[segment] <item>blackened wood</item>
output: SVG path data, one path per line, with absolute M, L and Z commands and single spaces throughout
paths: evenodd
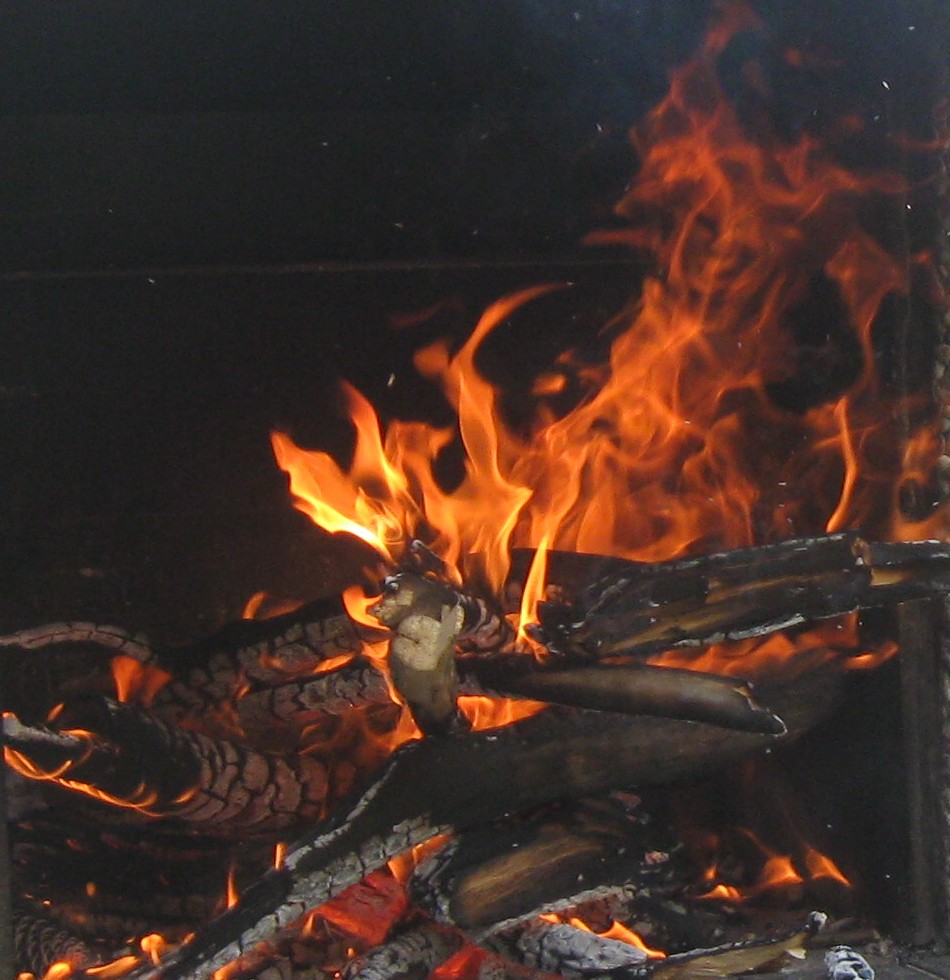
M 890 605 L 916 598 L 946 594 L 950 589 L 950 546 L 936 541 L 868 544 L 852 533 L 789 541 L 676 561 L 648 564 L 577 554 L 549 553 L 549 578 L 555 597 L 539 604 L 539 623 L 533 635 L 551 651 L 569 658 L 598 659 L 623 655 L 645 656 L 662 650 L 765 635 L 782 629 L 863 609 Z
M 62 731 L 39 726 L 23 726 L 12 714 L 4 718 L 4 733 L 8 747 L 18 753 L 42 776 L 56 773 L 53 783 L 127 806 L 130 814 L 165 817 L 219 831 L 273 831 L 318 818 L 325 811 L 328 783 L 326 765 L 304 755 L 285 759 L 257 752 L 247 746 L 168 726 L 147 712 L 103 698 L 88 698 L 70 704 L 55 720 Z
M 461 948 L 464 942 L 463 937 L 458 932 L 430 923 L 424 923 L 349 962 L 343 972 L 343 980 L 426 980 L 432 972 Z
M 779 735 L 785 732 L 784 722 L 771 711 L 757 703 L 748 682 L 702 672 L 637 664 L 610 666 L 578 667 L 566 670 L 537 669 L 533 659 L 524 657 L 525 666 L 532 669 L 511 669 L 506 673 L 489 662 L 481 670 L 477 661 L 467 665 L 483 682 L 504 694 L 513 694 L 546 702 L 591 709 L 701 721 L 742 731 Z M 509 658 L 507 666 L 516 668 Z
M 153 651 L 145 638 L 117 626 L 68 621 L 48 624 L 20 631 L 0 638 L 0 667 L 4 681 L 0 688 L 0 709 L 13 711 L 31 719 L 41 720 L 55 704 L 67 697 L 90 691 L 106 693 L 114 689 L 110 665 L 115 656 L 125 656 L 144 664 L 152 658 Z
M 0 649 L 17 653 L 32 651 L 46 652 L 58 648 L 93 649 L 110 656 L 121 654 L 143 662 L 151 658 L 154 652 L 145 637 L 140 634 L 133 634 L 121 627 L 86 622 L 64 621 L 27 629 L 0 637 Z
M 237 905 L 197 932 L 195 938 L 163 960 L 159 968 L 142 968 L 135 976 L 174 980 L 203 978 L 249 952 L 391 858 L 436 835 L 477 826 L 502 815 L 561 798 L 680 779 L 767 748 L 776 741 L 770 736 L 732 731 L 696 722 L 550 709 L 544 713 L 497 730 L 456 734 L 409 743 L 397 751 L 374 781 L 350 806 L 342 806 L 312 834 L 289 847 L 281 868 L 270 870 L 243 894 Z M 805 731 L 831 710 L 836 698 L 833 681 L 818 670 L 775 692 L 771 699 L 794 734 Z
M 357 657 L 337 669 L 288 681 L 280 685 L 267 687 L 247 693 L 237 699 L 233 706 L 239 723 L 244 731 L 266 731 L 275 724 L 290 723 L 296 726 L 311 724 L 321 717 L 340 714 L 353 707 L 391 702 L 392 698 L 385 676 L 366 660 Z
M 66 962 L 76 969 L 93 965 L 97 960 L 92 951 L 80 937 L 37 911 L 19 906 L 13 916 L 14 953 L 15 969 L 5 976 L 14 977 L 20 972 L 29 972 L 40 978 L 54 962 Z
M 942 724 L 943 700 L 946 696 L 947 666 L 941 660 L 950 650 L 950 644 L 938 642 L 939 606 L 932 601 L 919 600 L 900 606 L 899 633 L 903 743 L 908 803 L 909 837 L 908 892 L 902 904 L 906 915 L 900 927 L 905 939 L 915 945 L 923 945 L 947 935 L 947 883 L 946 876 L 947 842 L 938 801 L 945 802 L 946 730 Z
M 654 564 L 613 565 L 612 571 L 580 591 L 576 598 L 539 604 L 539 638 L 552 651 L 595 658 L 634 652 L 641 654 L 675 646 L 756 635 L 851 610 L 857 607 L 858 595 L 870 582 L 866 544 L 854 534 L 837 534 Z
M 587 826 L 553 824 L 506 827 L 492 826 L 463 833 L 419 867 L 409 881 L 410 894 L 414 903 L 439 921 L 460 927 L 477 942 L 491 933 L 544 913 L 559 912 L 624 891 L 627 887 L 656 889 L 676 874 L 668 854 L 645 842 L 651 828 L 626 820 L 613 826 Z
M 330 660 L 359 654 L 362 648 L 361 632 L 347 615 L 339 599 L 322 599 L 280 616 L 260 621 L 244 620 L 231 624 L 213 636 L 181 649 L 157 652 L 155 663 L 172 675 L 172 680 L 156 696 L 153 706 L 167 717 L 179 717 L 189 714 L 198 714 L 219 703 L 233 699 L 241 692 L 251 693 L 314 673 Z

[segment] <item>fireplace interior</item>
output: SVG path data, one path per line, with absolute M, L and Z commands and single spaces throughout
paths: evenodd
M 117 652 L 160 651 L 159 669 L 188 678 L 188 657 L 276 642 L 294 622 L 328 623 L 337 597 L 355 584 L 380 586 L 380 553 L 351 534 L 329 533 L 294 505 L 270 442 L 274 430 L 348 464 L 356 440 L 341 379 L 362 393 L 381 418 L 455 425 L 444 396 L 418 372 L 417 352 L 443 341 L 455 352 L 498 299 L 544 283 L 559 286 L 509 311 L 478 353 L 477 369 L 504 393 L 503 414 L 526 430 L 537 381 L 565 350 L 582 350 L 584 370 L 563 368 L 568 402 L 618 338 L 617 324 L 657 269 L 622 236 L 657 217 L 628 204 L 648 151 L 627 138 L 668 92 L 671 74 L 703 48 L 711 22 L 733 24 L 714 61 L 717 82 L 749 143 L 776 148 L 814 139 L 855 183 L 862 228 L 904 274 L 907 288 L 882 292 L 866 348 L 851 329 L 845 277 L 817 272 L 787 309 L 769 398 L 794 424 L 855 385 L 873 351 L 880 404 L 891 414 L 883 481 L 856 522 L 812 527 L 805 506 L 789 525 L 806 557 L 735 619 L 698 627 L 704 649 L 716 631 L 753 644 L 771 627 L 755 608 L 812 603 L 786 636 L 841 628 L 827 610 L 854 615 L 852 661 L 875 655 L 880 665 L 830 678 L 820 669 L 757 684 L 756 712 L 780 714 L 796 736 L 788 740 L 695 716 L 651 719 L 569 705 L 527 721 L 525 757 L 510 734 L 427 730 L 422 751 L 395 765 L 403 789 L 379 782 L 387 752 L 366 749 L 302 820 L 245 832 L 117 818 L 104 800 L 75 804 L 75 793 L 7 772 L 0 970 L 63 977 L 55 955 L 15 961 L 11 922 L 26 909 L 93 947 L 140 954 L 134 977 L 392 977 L 481 977 L 733 975 L 754 967 L 807 978 L 831 975 L 823 957 L 833 946 L 853 946 L 885 977 L 950 976 L 950 790 L 947 786 L 948 556 L 939 544 L 886 572 L 893 495 L 905 539 L 942 538 L 948 457 L 942 388 L 949 341 L 944 320 L 946 13 L 925 1 L 820 4 L 512 3 L 308 4 L 281 1 L 265 9 L 242 1 L 220 10 L 103 2 L 81 8 L 34 4 L 11 12 L 0 72 L 5 179 L 0 194 L 0 314 L 6 330 L 0 373 L 6 488 L 1 497 L 0 683 L 6 748 L 29 738 L 93 729 L 98 748 L 130 729 L 144 759 L 171 744 L 120 707 L 106 724 L 89 704 L 108 693 L 111 654 L 76 623 L 120 628 Z M 432 914 L 411 910 L 386 863 L 307 927 L 317 936 L 237 970 L 168 957 L 152 932 L 176 946 L 198 927 L 200 943 L 264 908 L 279 876 L 332 848 L 339 825 L 359 844 L 359 786 L 375 786 L 369 820 L 413 813 L 410 797 L 473 808 L 450 876 L 471 937 L 504 915 L 493 863 L 528 854 L 511 881 L 568 874 L 537 842 L 551 839 L 571 874 L 620 865 L 630 832 L 640 898 L 630 928 L 672 953 L 718 947 L 706 960 L 607 963 L 524 966 L 501 938 L 482 961 Z M 567 557 L 541 633 L 563 635 L 596 579 L 621 592 L 625 566 L 578 566 Z M 770 588 L 773 554 L 742 550 L 780 542 L 781 534 L 735 543 L 713 526 L 691 548 L 648 561 L 752 554 L 742 587 Z M 590 779 L 561 777 L 539 743 L 580 737 L 559 724 L 580 710 L 609 719 L 588 732 Z M 407 550 L 385 569 L 484 597 L 485 582 L 444 576 L 439 558 Z M 830 918 L 802 961 L 774 962 L 818 909 Z M 605 932 L 617 893 L 606 887 L 580 902 L 595 933 Z M 596 643 L 625 641 L 643 624 L 609 603 L 620 637 L 591 614 Z M 670 778 L 598 776 L 612 744 L 624 766 L 671 770 Z M 527 759 L 564 794 L 515 789 L 498 772 L 529 773 Z M 452 788 L 462 763 L 498 798 L 481 803 Z M 802 218 L 804 242 L 836 235 L 847 208 L 823 214 L 831 230 Z M 648 601 L 681 626 L 690 602 L 656 590 Z M 791 876 L 765 887 L 763 872 L 791 853 Z M 447 453 L 437 476 L 458 485 L 462 458 Z M 371 706 L 369 726 L 393 723 L 386 704 Z M 127 890 L 127 911 L 101 898 L 110 887 Z M 637 763 L 629 744 L 639 738 L 657 754 Z M 130 894 L 145 880 L 155 917 Z M 403 850 L 446 832 L 435 821 Z M 40 628 L 72 623 L 65 645 Z M 699 569 L 712 595 L 726 572 Z M 271 760 L 282 739 L 270 731 L 260 741 Z M 425 786 L 425 773 L 439 774 L 442 796 Z M 69 721 L 46 720 L 62 700 Z M 232 888 L 245 897 L 227 917 Z

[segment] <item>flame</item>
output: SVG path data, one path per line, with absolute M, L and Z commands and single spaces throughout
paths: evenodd
M 605 931 L 595 933 L 601 937 L 612 939 L 632 945 L 646 953 L 651 959 L 664 959 L 667 954 L 663 951 L 649 947 L 637 933 L 615 920 L 612 925 Z M 568 920 L 571 925 L 588 932 L 595 932 L 580 918 L 575 917 Z
M 831 879 L 850 889 L 852 884 L 831 859 L 801 839 L 801 868 L 792 855 L 779 852 L 768 846 L 761 839 L 746 828 L 740 828 L 740 833 L 756 846 L 764 859 L 753 884 L 742 887 L 717 881 L 720 873 L 715 857 L 702 872 L 701 878 L 708 887 L 706 891 L 696 897 L 701 900 L 716 900 L 739 904 L 773 892 L 805 885 L 812 881 L 823 878 Z M 718 847 L 718 838 L 711 834 L 706 844 L 712 848 Z
M 156 694 L 172 678 L 169 673 L 152 664 L 144 664 L 134 658 L 124 655 L 117 655 L 111 659 L 111 667 L 117 698 L 120 702 L 136 704 L 143 707 L 150 706 Z
M 669 95 L 650 113 L 635 135 L 642 167 L 617 209 L 630 226 L 592 239 L 623 244 L 637 250 L 655 270 L 642 282 L 638 299 L 606 328 L 613 341 L 607 363 L 589 363 L 575 350 L 536 370 L 531 421 L 517 427 L 505 415 L 501 390 L 477 370 L 477 355 L 485 341 L 521 308 L 562 286 L 539 285 L 508 296 L 489 307 L 457 352 L 441 341 L 417 352 L 416 369 L 439 386 L 458 417 L 454 428 L 394 420 L 383 431 L 371 404 L 348 384 L 342 390 L 355 433 L 353 461 L 344 469 L 326 453 L 299 449 L 286 434 L 273 433 L 273 450 L 300 508 L 327 531 L 350 533 L 370 545 L 386 562 L 398 562 L 410 538 L 419 537 L 442 559 L 455 579 L 478 580 L 501 598 L 513 547 L 571 550 L 651 561 L 847 528 L 893 537 L 923 537 L 933 526 L 900 518 L 896 492 L 902 474 L 930 479 L 939 449 L 927 423 L 907 440 L 896 421 L 902 413 L 877 376 L 872 332 L 885 299 L 908 292 L 907 263 L 888 252 L 861 224 L 865 201 L 905 190 L 896 176 L 853 172 L 840 164 L 810 135 L 791 143 L 749 137 L 719 87 L 714 61 L 736 24 L 755 21 L 744 5 L 728 5 L 699 56 L 675 74 Z M 801 379 L 822 370 L 821 354 L 795 340 L 794 326 L 819 281 L 833 297 L 851 359 L 850 375 L 814 396 L 800 397 Z M 450 443 L 464 451 L 463 474 L 452 487 L 441 484 L 435 466 Z M 521 638 L 545 586 L 540 558 L 518 623 Z M 562 402 L 567 389 L 579 392 L 567 408 Z

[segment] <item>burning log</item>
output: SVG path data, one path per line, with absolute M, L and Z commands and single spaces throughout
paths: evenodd
M 429 923 L 424 923 L 351 961 L 343 973 L 345 980 L 419 980 L 429 976 L 432 971 L 445 962 L 462 947 L 464 940 L 458 932 Z
M 281 867 L 270 870 L 244 893 L 236 906 L 199 930 L 194 939 L 164 959 L 159 969 L 143 968 L 135 976 L 167 980 L 207 978 L 217 969 L 240 958 L 394 856 L 434 836 L 473 827 L 507 813 L 556 799 L 678 779 L 764 748 L 773 740 L 765 735 L 727 730 L 697 722 L 621 716 L 604 713 L 551 711 L 498 730 L 462 733 L 408 743 L 395 753 L 380 775 L 351 805 L 342 807 L 311 835 L 288 847 Z M 774 697 L 792 733 L 804 731 L 833 706 L 835 695 L 827 677 L 814 672 Z
M 512 943 L 503 943 L 496 939 L 489 942 L 489 948 L 509 958 L 519 959 L 529 966 L 567 978 L 579 978 L 609 972 L 611 976 L 618 976 L 620 971 L 638 972 L 648 960 L 647 953 L 639 948 L 621 941 L 603 937 L 568 924 L 537 919 L 520 931 Z
M 868 546 L 855 533 L 795 540 L 681 560 L 649 564 L 611 560 L 609 571 L 591 584 L 570 593 L 571 599 L 539 603 L 538 638 L 553 652 L 588 660 L 634 654 L 641 655 L 673 647 L 747 638 L 856 610 L 871 582 L 870 554 Z M 583 566 L 586 555 L 567 555 L 551 563 L 550 580 L 557 583 L 561 566 Z
M 500 693 L 527 697 L 540 701 L 595 710 L 650 715 L 687 720 L 703 721 L 737 730 L 776 735 L 785 734 L 785 724 L 777 715 L 755 702 L 750 685 L 744 681 L 696 671 L 637 664 L 599 667 L 582 667 L 561 671 L 539 669 L 517 673 L 509 671 L 490 685 Z M 491 673 L 472 665 L 483 680 Z
M 414 903 L 439 921 L 464 930 L 474 941 L 541 914 L 573 909 L 584 903 L 647 889 L 658 894 L 673 880 L 678 886 L 682 863 L 671 860 L 669 832 L 655 828 L 649 817 L 608 802 L 595 806 L 592 801 L 540 823 L 514 822 L 460 833 L 415 870 L 408 885 Z
M 153 817 L 164 817 L 222 832 L 239 829 L 250 832 L 271 831 L 318 818 L 325 810 L 328 784 L 327 768 L 320 762 L 302 755 L 286 759 L 264 754 L 247 747 L 167 725 L 146 712 L 102 698 L 87 698 L 70 705 L 56 717 L 57 728 L 24 725 L 11 713 L 2 719 L 6 760 L 25 773 Z
M 14 955 L 16 973 L 27 972 L 39 977 L 43 976 L 52 964 L 58 962 L 67 963 L 74 970 L 80 970 L 97 962 L 98 958 L 84 941 L 57 923 L 34 911 L 23 907 L 14 909 L 13 921 Z
M 154 706 L 164 717 L 171 718 L 199 715 L 222 702 L 243 699 L 249 695 L 307 677 L 337 661 L 342 662 L 360 654 L 363 644 L 360 630 L 346 614 L 339 599 L 322 599 L 280 616 L 260 621 L 244 620 L 230 625 L 207 639 L 177 650 L 157 652 L 154 664 L 173 678 L 155 695 Z
M 570 553 L 550 552 L 548 577 L 559 596 L 539 604 L 539 622 L 533 635 L 551 651 L 570 661 L 649 655 L 663 650 L 761 636 L 808 622 L 950 592 L 950 547 L 938 541 L 868 543 L 852 532 L 746 548 L 681 560 L 649 564 Z

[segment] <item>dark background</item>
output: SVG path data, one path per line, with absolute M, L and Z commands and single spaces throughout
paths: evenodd
M 410 369 L 412 349 L 439 334 L 463 335 L 487 303 L 515 288 L 545 280 L 576 282 L 515 331 L 510 359 L 517 372 L 535 352 L 565 346 L 606 319 L 637 287 L 639 271 L 629 257 L 581 246 L 584 233 L 612 222 L 611 207 L 637 166 L 626 131 L 665 93 L 669 71 L 695 49 L 712 4 L 698 0 L 281 0 L 216 3 L 126 0 L 27 1 L 0 7 L 0 631 L 71 617 L 144 628 L 160 643 L 181 643 L 233 619 L 254 590 L 308 599 L 351 580 L 364 556 L 350 541 L 326 538 L 293 509 L 269 449 L 268 432 L 279 425 L 304 443 L 346 453 L 349 435 L 335 394 L 337 378 L 348 377 L 388 415 L 434 416 L 440 403 Z M 861 119 L 861 138 L 836 148 L 856 168 L 883 163 L 907 173 L 921 220 L 895 224 L 909 253 L 936 244 L 936 199 L 931 170 L 887 137 L 933 140 L 935 106 L 947 95 L 948 5 L 942 0 L 776 0 L 758 4 L 766 30 L 730 48 L 721 76 L 740 106 L 757 111 L 745 68 L 754 60 L 768 81 L 767 116 L 776 139 L 812 131 L 834 143 L 842 114 Z M 834 797 L 867 817 L 881 877 L 902 860 L 891 819 L 899 806 L 879 785 L 883 769 L 900 770 L 899 744 L 878 722 L 895 708 L 891 683 L 882 706 L 871 697 L 854 699 L 840 727 L 874 731 L 883 743 L 842 765 L 850 777 Z
M 694 51 L 711 7 L 707 2 L 564 0 L 337 0 L 208 3 L 111 0 L 81 3 L 0 3 L 0 549 L 0 629 L 63 617 L 106 618 L 148 628 L 160 640 L 175 642 L 231 619 L 255 589 L 302 596 L 335 589 L 361 559 L 349 543 L 322 539 L 290 506 L 283 477 L 271 461 L 267 433 L 279 425 L 307 444 L 346 452 L 348 434 L 335 395 L 336 378 L 348 377 L 388 414 L 432 414 L 440 404 L 409 368 L 412 349 L 439 333 L 464 334 L 485 304 L 512 288 L 550 279 L 581 284 L 521 331 L 512 362 L 599 323 L 637 288 L 638 272 L 628 257 L 581 246 L 583 233 L 612 221 L 610 208 L 636 167 L 626 131 L 665 93 L 669 71 Z M 731 49 L 721 75 L 739 102 L 748 97 L 744 69 L 754 59 L 769 81 L 768 116 L 779 139 L 809 130 L 828 136 L 846 111 L 865 124 L 861 142 L 839 148 L 859 166 L 893 151 L 887 133 L 933 138 L 932 111 L 943 86 L 946 4 L 921 2 L 776 2 L 756 4 L 767 29 Z M 434 317 L 414 328 L 392 330 L 393 321 L 435 306 Z M 783 55 L 791 47 L 805 56 L 797 69 Z

